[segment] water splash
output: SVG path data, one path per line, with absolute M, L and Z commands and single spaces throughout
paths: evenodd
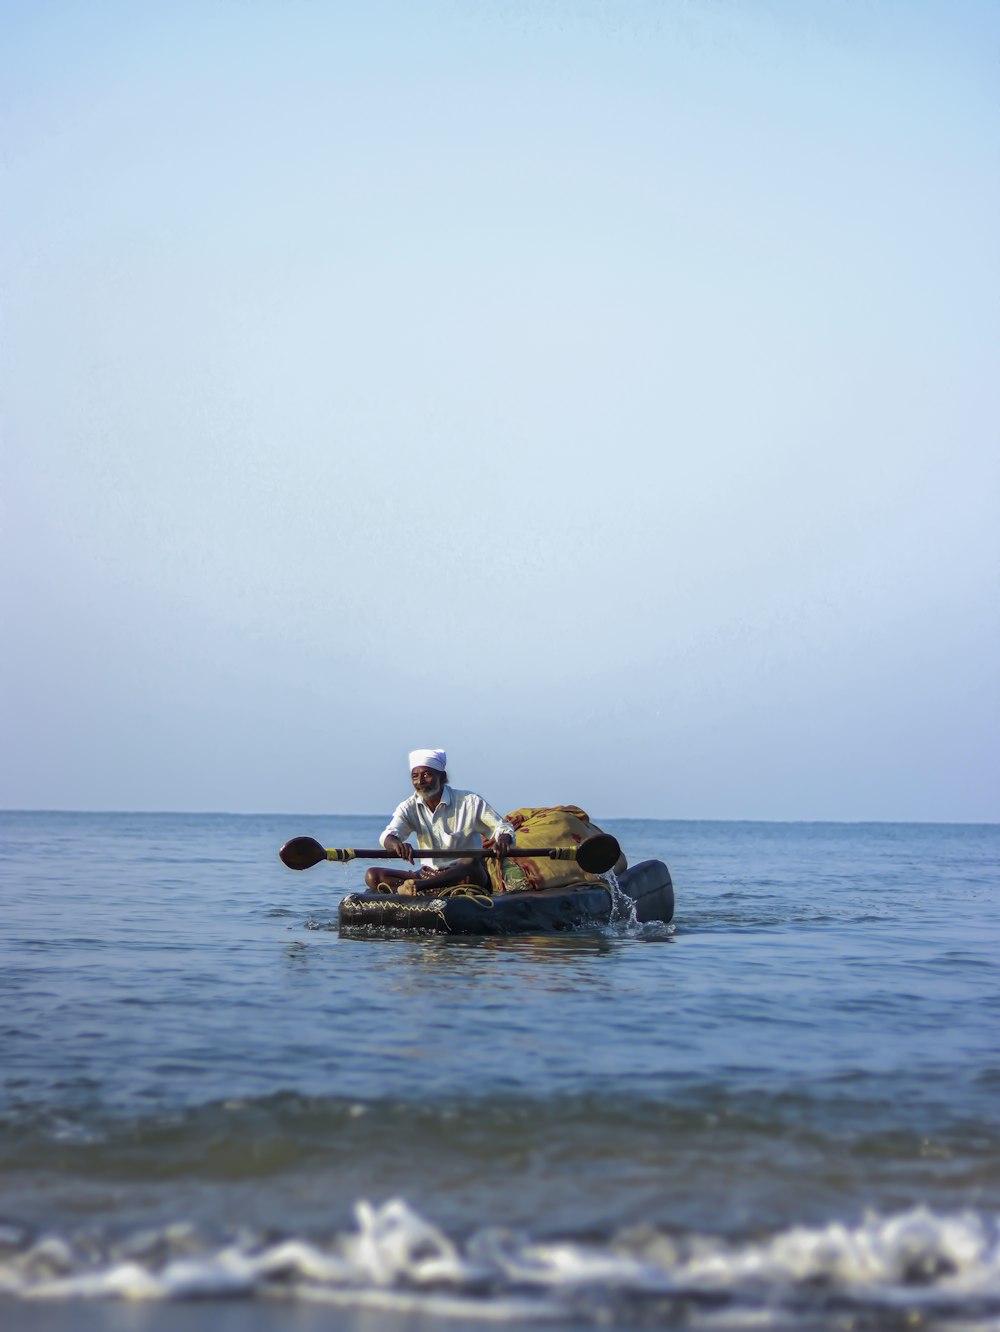
M 612 903 L 610 926 L 614 933 L 631 934 L 637 931 L 639 927 L 636 904 L 633 898 L 621 888 L 615 871 L 612 869 L 600 876 L 607 882 L 611 893 Z

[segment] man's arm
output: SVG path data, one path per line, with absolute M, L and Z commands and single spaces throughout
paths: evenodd
M 415 830 L 409 818 L 409 801 L 403 801 L 395 810 L 386 828 L 380 836 L 379 841 L 383 848 L 412 863 L 414 847 L 406 840 L 407 834 Z
M 513 826 L 505 820 L 480 796 L 475 796 L 478 802 L 477 817 L 480 824 L 494 841 L 498 854 L 502 855 L 507 854 L 516 842 L 516 835 Z

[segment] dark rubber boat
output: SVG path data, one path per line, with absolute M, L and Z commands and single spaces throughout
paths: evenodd
M 611 885 L 588 883 L 493 895 L 468 889 L 452 890 L 439 896 L 401 896 L 368 890 L 344 896 L 339 909 L 340 933 L 346 935 L 391 932 L 428 932 L 469 935 L 496 935 L 557 932 L 607 925 L 613 921 L 670 922 L 674 911 L 674 892 L 667 865 L 650 859 L 624 871 L 617 878 L 619 893 L 614 893 Z

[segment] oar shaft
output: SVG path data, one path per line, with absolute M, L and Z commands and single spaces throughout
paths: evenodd
M 327 861 L 346 862 L 356 859 L 404 859 L 380 847 L 376 849 L 326 848 Z M 479 848 L 463 850 L 413 850 L 413 858 L 455 859 L 466 858 L 485 859 L 495 856 L 495 851 Z M 548 857 L 554 859 L 576 860 L 578 848 L 572 847 L 553 848 L 519 847 L 512 849 L 509 854 L 524 857 Z
M 576 861 L 583 873 L 604 873 L 613 867 L 620 858 L 620 847 L 614 837 L 601 833 L 587 838 L 577 846 L 563 847 L 539 847 L 520 845 L 510 850 L 507 857 L 533 858 L 548 857 L 553 859 Z M 385 849 L 325 848 L 314 837 L 302 836 L 293 838 L 282 846 L 278 856 L 288 868 L 301 871 L 325 861 L 348 862 L 357 859 L 406 860 L 397 853 Z M 484 849 L 444 850 L 411 849 L 413 858 L 461 859 L 466 858 L 485 859 L 495 856 L 496 851 Z

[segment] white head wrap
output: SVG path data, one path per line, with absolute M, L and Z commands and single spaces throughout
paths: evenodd
M 409 764 L 411 772 L 415 767 L 425 767 L 445 773 L 447 764 L 446 751 L 439 749 L 417 749 L 409 753 Z

